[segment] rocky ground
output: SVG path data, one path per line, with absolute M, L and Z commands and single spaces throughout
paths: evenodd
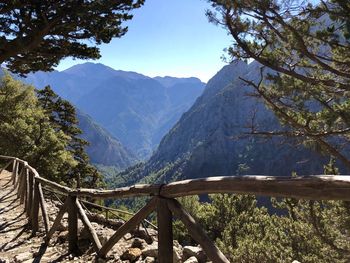
M 44 245 L 45 229 L 40 229 L 36 236 L 32 236 L 30 231 L 27 227 L 28 220 L 25 215 L 23 205 L 20 204 L 16 194 L 10 181 L 10 173 L 4 171 L 0 176 L 0 263 L 22 262 L 26 263 L 33 262 L 121 262 L 125 263 L 132 262 L 146 263 L 157 262 L 157 232 L 149 228 L 145 229 L 141 227 L 131 233 L 126 234 L 113 248 L 109 255 L 108 259 L 97 259 L 94 251 L 89 240 L 88 234 L 79 221 L 79 246 L 80 252 L 74 255 L 67 253 L 68 249 L 67 236 L 67 215 L 64 216 L 62 223 L 59 229 L 52 238 L 48 246 Z M 173 258 L 174 262 L 184 262 L 188 263 L 207 262 L 206 257 L 200 247 L 187 246 L 183 247 L 176 241 L 174 241 L 174 251 Z M 92 223 L 103 245 L 116 230 L 99 225 L 95 223 Z M 58 211 L 60 203 L 51 200 L 47 200 L 48 211 L 51 225 Z

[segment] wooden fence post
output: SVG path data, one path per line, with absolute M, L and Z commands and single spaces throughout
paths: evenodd
M 48 214 L 47 210 L 44 196 L 41 185 L 40 183 L 36 183 L 37 185 L 37 189 L 39 197 L 39 203 L 40 203 L 43 220 L 46 234 L 47 234 L 50 228 L 50 226 Z
M 13 161 L 12 170 L 12 175 L 11 180 L 14 186 L 15 183 L 16 171 L 17 162 L 17 159 L 16 157 Z
M 68 234 L 69 248 L 69 252 L 73 253 L 77 251 L 78 249 L 78 244 L 77 246 L 78 238 L 78 217 L 75 204 L 76 202 L 76 196 L 68 196 L 67 198 L 71 199 L 67 208 L 68 212 Z
M 135 214 L 132 218 L 127 221 L 120 227 L 118 229 L 102 247 L 99 251 L 98 254 L 100 257 L 104 258 L 112 247 L 127 233 L 135 228 L 136 228 L 136 226 L 140 224 L 144 218 L 145 218 L 152 212 L 156 209 L 157 203 L 156 197 L 153 197 L 148 203 Z
M 27 168 L 26 170 L 25 179 L 25 191 L 24 195 L 25 193 L 24 200 L 24 209 L 27 215 L 28 215 L 29 207 L 29 180 L 30 172 Z
M 31 212 L 33 196 L 33 186 L 34 180 L 33 175 L 30 171 L 29 173 L 28 180 L 28 190 L 27 207 L 26 205 L 27 211 L 27 217 L 29 217 L 29 223 L 31 226 Z
M 31 215 L 31 219 L 32 235 L 34 236 L 38 230 L 39 228 L 39 221 L 38 223 L 39 217 L 39 197 L 40 199 L 39 192 L 39 183 L 36 181 L 34 181 L 34 194 L 33 198 Z
M 163 198 L 159 197 L 158 199 L 157 210 L 158 233 L 158 259 L 159 263 L 173 263 L 173 242 L 172 219 L 172 214 L 167 205 L 167 200 Z
M 208 236 L 202 228 L 194 219 L 181 205 L 177 200 L 173 199 L 168 199 L 167 203 L 169 208 L 176 217 L 181 220 L 187 229 L 192 238 L 201 245 L 204 251 L 208 257 L 212 262 L 219 263 L 229 263 L 229 261 L 222 252 L 218 249 L 214 243 Z
M 18 187 L 20 180 L 21 176 L 20 175 L 21 171 L 20 173 L 20 167 L 21 163 L 19 161 L 17 164 L 16 171 L 16 175 L 14 185 L 16 190 L 17 186 Z
M 20 202 L 21 204 L 25 204 L 25 209 L 24 209 L 26 212 L 26 202 L 27 186 L 27 182 L 28 170 L 25 166 L 24 171 L 22 175 L 23 179 L 22 177 L 22 184 L 20 196 Z
M 22 183 L 23 183 L 22 179 L 23 169 L 21 169 L 18 176 L 18 179 L 15 185 L 15 189 L 17 189 L 17 199 L 21 197 L 20 196 L 22 188 Z

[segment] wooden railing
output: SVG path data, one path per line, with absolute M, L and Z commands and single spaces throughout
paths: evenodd
M 64 214 L 68 212 L 68 235 L 69 249 L 72 253 L 77 249 L 78 233 L 78 217 L 83 222 L 84 226 L 88 229 L 93 246 L 98 256 L 103 258 L 124 235 L 134 229 L 153 211 L 157 211 L 158 233 L 158 263 L 172 263 L 173 245 L 172 222 L 174 216 L 182 221 L 193 239 L 200 244 L 209 259 L 214 263 L 229 262 L 194 219 L 181 205 L 175 198 L 184 196 L 217 193 L 251 194 L 264 196 L 289 197 L 317 200 L 345 200 L 350 201 L 350 176 L 327 175 L 294 177 L 248 176 L 214 177 L 182 181 L 160 185 L 137 185 L 109 190 L 81 189 L 73 189 L 40 177 L 36 170 L 26 162 L 17 158 L 0 155 L 0 159 L 8 161 L 1 171 L 11 166 L 13 184 L 18 190 L 17 195 L 24 207 L 29 220 L 29 224 L 34 235 L 39 230 L 39 209 L 41 209 L 46 236 L 44 240 L 48 243 L 59 225 Z M 115 232 L 106 243 L 102 245 L 82 206 L 83 197 L 94 199 L 104 199 L 133 197 L 137 196 L 151 196 L 150 201 L 119 228 Z M 52 224 L 49 220 L 43 192 L 43 186 L 66 196 L 65 200 Z

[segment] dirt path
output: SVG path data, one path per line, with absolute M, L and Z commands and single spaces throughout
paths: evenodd
M 27 229 L 27 225 L 28 221 L 24 212 L 24 206 L 20 204 L 17 198 L 17 192 L 14 191 L 12 183 L 10 182 L 11 176 L 10 172 L 5 171 L 0 174 L 0 263 L 21 262 L 29 263 L 30 262 L 57 262 L 73 260 L 75 263 L 80 261 L 77 257 L 75 261 L 73 256 L 66 253 L 67 249 L 66 244 L 57 244 L 57 242 L 48 247 L 44 246 L 43 240 L 44 234 L 41 228 L 35 237 L 31 236 L 31 231 Z M 81 262 L 89 262 L 85 260 L 81 260 Z
M 142 236 L 128 233 L 114 246 L 109 254 L 108 260 L 96 259 L 96 254 L 92 248 L 88 233 L 84 229 L 82 224 L 79 219 L 78 226 L 79 230 L 78 255 L 73 255 L 68 253 L 68 214 L 64 215 L 58 230 L 52 237 L 49 246 L 46 246 L 44 242 L 45 233 L 41 219 L 41 215 L 39 212 L 39 232 L 33 237 L 31 231 L 27 228 L 28 222 L 24 210 L 24 205 L 21 205 L 16 192 L 11 181 L 11 173 L 5 171 L 0 174 L 0 263 L 13 263 L 62 262 L 95 262 L 99 263 L 114 262 L 126 263 L 133 262 L 143 263 L 144 262 L 154 262 L 157 255 L 157 242 L 148 245 L 145 240 L 139 238 Z M 114 234 L 115 230 L 92 223 L 102 243 L 104 243 Z M 55 219 L 59 210 L 60 203 L 52 200 L 46 199 L 46 203 L 49 217 L 51 224 Z M 153 239 L 156 239 L 157 233 L 153 230 Z M 146 232 L 139 229 L 140 233 Z M 149 233 L 153 229 L 148 229 Z
M 63 262 L 82 262 L 86 263 L 90 262 L 105 263 L 109 262 L 130 263 L 149 263 L 156 262 L 158 245 L 157 240 L 157 231 L 140 227 L 134 230 L 132 234 L 128 233 L 115 244 L 109 254 L 108 259 L 103 260 L 96 258 L 96 254 L 92 248 L 89 235 L 79 220 L 78 224 L 79 234 L 78 249 L 80 254 L 74 255 L 68 253 L 68 214 L 64 215 L 58 230 L 52 237 L 49 246 L 46 246 L 44 242 L 45 233 L 41 219 L 41 214 L 39 214 L 39 230 L 36 236 L 32 236 L 31 231 L 27 228 L 28 222 L 24 210 L 24 205 L 21 205 L 11 181 L 11 173 L 5 171 L 0 174 L 0 263 L 12 263 Z M 104 244 L 115 232 L 115 230 L 92 222 L 92 224 L 102 244 Z M 56 217 L 60 206 L 60 202 L 47 198 L 46 202 L 49 218 L 52 224 Z M 175 263 L 185 262 L 182 258 L 183 252 L 181 245 L 174 241 L 174 254 L 172 255 Z M 149 233 L 152 236 L 150 241 Z

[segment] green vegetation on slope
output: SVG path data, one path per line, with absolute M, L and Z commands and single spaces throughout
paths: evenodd
M 266 207 L 258 207 L 256 200 L 253 196 L 221 194 L 219 195 L 210 195 L 210 202 L 200 203 L 198 197 L 186 197 L 179 200 L 187 210 L 192 214 L 231 262 L 253 263 L 270 262 L 291 262 L 295 260 L 305 263 L 326 262 L 349 262 L 350 245 L 348 232 L 350 225 L 350 207 L 348 202 L 322 201 L 310 201 L 290 199 L 273 200 L 274 206 L 281 215 L 268 213 Z M 174 221 L 174 238 L 185 244 L 194 244 L 183 224 L 179 221 Z
M 94 167 L 89 164 L 89 160 L 85 150 L 87 143 L 79 137 L 81 131 L 77 126 L 77 121 L 74 107 L 66 101 L 60 98 L 48 87 L 36 93 L 34 88 L 12 78 L 9 74 L 5 74 L 1 82 L 0 91 L 0 153 L 17 157 L 28 161 L 42 176 L 58 182 L 70 184 L 76 184 L 79 177 L 83 186 L 98 186 L 101 176 Z
M 253 120 L 251 126 L 251 133 L 272 136 L 279 136 L 296 138 L 308 147 L 320 153 L 334 156 L 350 172 L 350 163 L 349 146 L 350 140 L 350 48 L 349 28 L 350 20 L 350 2 L 345 0 L 317 1 L 262 1 L 258 0 L 246 1 L 222 1 L 211 0 L 215 12 L 208 11 L 209 20 L 224 26 L 234 42 L 227 52 L 232 59 L 253 59 L 261 65 L 259 72 L 252 76 L 242 76 L 242 81 L 252 89 L 254 96 L 262 99 L 280 121 L 283 127 L 261 127 Z

